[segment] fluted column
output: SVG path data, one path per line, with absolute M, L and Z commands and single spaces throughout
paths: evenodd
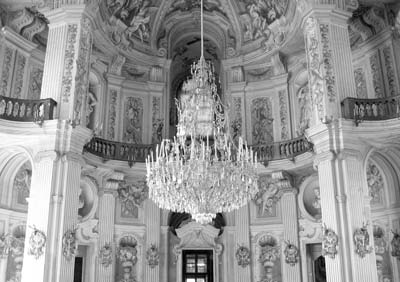
M 235 236 L 236 234 L 235 242 L 236 240 L 235 248 L 233 253 L 235 253 L 238 247 L 242 245 L 250 250 L 251 249 L 250 242 L 250 227 L 249 206 L 247 205 L 235 211 L 235 225 L 236 229 Z M 234 265 L 233 269 L 235 270 L 235 282 L 244 282 L 251 281 L 251 268 L 249 264 L 245 267 L 239 266 L 236 259 L 232 262 Z M 256 262 L 251 262 L 254 263 Z
M 287 243 L 293 244 L 299 250 L 298 228 L 297 201 L 296 199 L 297 191 L 295 188 L 287 187 L 282 189 L 281 206 L 284 216 L 283 215 L 282 219 L 284 230 L 283 236 L 285 241 L 284 249 Z M 292 265 L 283 261 L 283 281 L 297 282 L 301 282 L 300 254 L 298 254 L 298 261 Z
M 47 144 L 42 144 L 35 156 L 33 166 L 27 218 L 27 227 L 22 274 L 22 282 L 53 282 L 72 281 L 74 273 L 74 257 L 68 260 L 63 254 L 63 236 L 68 230 L 74 231 L 77 226 L 78 221 L 79 195 L 80 187 L 81 169 L 84 162 L 80 153 L 84 144 L 91 134 L 88 130 L 80 128 L 73 129 L 65 123 L 53 123 L 54 128 L 47 127 L 48 133 L 53 132 L 54 136 L 49 136 Z M 45 233 L 47 238 L 44 253 L 37 259 L 29 254 L 30 244 L 30 237 L 35 230 L 29 227 L 34 227 Z M 54 148 L 60 149 L 55 152 Z
M 0 282 L 6 281 L 6 274 L 7 269 L 8 255 L 5 254 L 3 255 L 0 254 Z
M 311 124 L 314 125 L 318 124 L 322 121 L 330 120 L 341 116 L 341 109 L 340 104 L 343 99 L 347 97 L 356 97 L 356 90 L 352 60 L 347 21 L 352 14 L 343 10 L 336 9 L 334 5 L 320 5 L 312 8 L 303 19 L 303 27 L 306 46 L 306 54 L 308 65 L 308 72 L 309 86 L 313 109 Z
M 114 235 L 115 207 L 115 198 L 118 194 L 117 190 L 118 188 L 119 182 L 110 180 L 112 181 L 106 181 L 105 188 L 100 191 L 99 210 L 98 214 L 99 218 L 99 224 L 98 228 L 99 232 L 99 250 L 107 245 L 113 247 Z M 98 260 L 97 266 L 96 281 L 101 282 L 113 282 L 115 278 L 114 272 L 115 270 L 114 265 L 116 264 L 112 263 L 109 265 L 104 265 Z M 112 258 L 114 259 L 115 256 L 113 252 Z
M 375 262 L 375 254 L 371 252 L 362 257 L 357 254 L 353 240 L 355 230 L 363 227 L 363 223 L 372 222 L 369 205 L 366 175 L 363 164 L 364 149 L 362 144 L 351 144 L 351 128 L 346 128 L 346 132 L 343 132 L 343 125 L 338 122 L 309 129 L 311 141 L 314 143 L 316 154 L 314 165 L 318 171 L 320 190 L 322 217 L 322 223 L 329 229 L 333 230 L 338 236 L 337 254 L 325 256 L 327 282 L 376 282 L 378 278 Z M 340 138 L 345 140 L 341 146 L 333 147 L 334 141 Z M 368 228 L 370 245 L 373 242 L 371 223 Z
M 42 85 L 41 98 L 52 98 L 58 103 L 56 116 L 62 119 L 74 121 L 75 124 L 80 124 L 84 119 L 88 85 L 89 66 L 91 53 L 92 40 L 91 21 L 84 15 L 85 5 L 79 5 L 67 6 L 49 11 L 46 15 L 50 22 L 49 27 Z
M 161 230 L 160 221 L 161 211 L 154 202 L 148 199 L 145 203 L 145 212 L 146 238 L 146 242 L 145 251 L 147 252 L 152 244 L 160 251 L 160 240 Z M 150 265 L 145 257 L 144 268 L 144 282 L 160 282 L 160 267 L 159 262 L 154 265 Z

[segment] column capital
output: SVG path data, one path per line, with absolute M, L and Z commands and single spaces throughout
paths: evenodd
M 111 86 L 115 88 L 120 88 L 122 84 L 125 80 L 125 78 L 121 76 L 114 74 L 110 73 L 106 73 L 105 76 L 106 79 L 109 84 L 109 86 Z
M 48 10 L 43 12 L 44 16 L 49 20 L 50 24 L 49 23 L 49 28 L 52 28 L 53 26 L 57 26 L 61 24 L 75 24 L 80 23 L 81 19 L 85 12 L 86 5 L 84 4 L 77 4 L 75 5 L 69 5 L 65 6 L 55 9 Z

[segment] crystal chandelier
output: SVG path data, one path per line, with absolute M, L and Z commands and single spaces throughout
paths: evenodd
M 213 66 L 205 60 L 203 48 L 203 0 L 201 0 L 201 55 L 199 61 L 193 64 L 191 70 L 192 77 L 183 84 L 182 88 L 184 92 L 177 103 L 178 115 L 177 135 L 171 140 L 165 139 L 156 147 L 155 158 L 152 153 L 146 159 L 147 175 L 147 181 L 149 188 L 149 197 L 161 208 L 173 211 L 190 213 L 193 219 L 202 224 L 210 223 L 217 213 L 229 212 L 244 206 L 258 192 L 257 175 L 257 158 L 250 147 L 239 137 L 236 146 L 228 133 L 228 109 L 222 102 L 217 92 Z

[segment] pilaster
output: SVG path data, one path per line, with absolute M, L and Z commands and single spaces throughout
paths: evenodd
M 92 46 L 92 29 L 90 19 L 84 15 L 85 9 L 85 5 L 71 5 L 49 11 L 46 15 L 50 22 L 44 68 L 41 96 L 41 98 L 51 98 L 58 102 L 58 118 L 66 120 L 71 120 L 78 124 L 84 119 L 88 85 L 89 66 Z
M 311 124 L 315 125 L 341 116 L 340 107 L 340 103 L 345 97 L 356 97 L 356 90 L 352 60 L 347 21 L 351 14 L 343 10 L 336 9 L 334 5 L 320 5 L 312 8 L 308 14 L 304 17 L 303 26 L 306 46 L 306 54 L 308 65 L 308 74 L 310 93 L 312 101 L 313 109 Z
M 117 74 L 108 73 L 106 74 L 107 84 L 107 101 L 108 109 L 106 109 L 107 119 L 105 123 L 106 127 L 106 139 L 111 140 L 118 140 L 120 135 L 119 132 L 119 124 L 118 122 L 119 118 L 117 114 L 117 109 L 121 108 L 122 93 L 121 88 L 122 90 L 122 83 L 126 79 Z
M 114 239 L 114 233 L 115 211 L 115 199 L 118 194 L 117 190 L 120 182 L 112 179 L 106 181 L 103 189 L 101 189 L 100 194 L 98 213 L 99 219 L 99 224 L 98 228 L 99 234 L 99 253 L 98 257 L 96 277 L 96 281 L 101 282 L 113 282 L 115 279 L 115 271 L 114 262 L 111 262 L 111 264 L 102 263 L 101 261 L 100 251 L 104 248 L 111 247 L 114 252 L 115 250 L 113 245 Z M 114 257 L 112 254 L 111 256 L 112 260 Z
M 322 216 L 322 223 L 326 230 L 330 229 L 337 235 L 338 241 L 337 245 L 323 242 L 323 252 L 326 251 L 325 259 L 327 279 L 328 282 L 348 281 L 361 282 L 374 282 L 378 281 L 374 252 L 368 253 L 363 257 L 357 254 L 354 239 L 354 232 L 366 223 L 371 223 L 371 217 L 368 198 L 368 192 L 366 180 L 366 174 L 363 164 L 364 153 L 365 149 L 362 144 L 353 143 L 349 140 L 357 140 L 348 132 L 344 132 L 339 121 L 322 126 L 309 129 L 309 136 L 315 147 L 317 153 L 314 164 L 318 171 Z M 368 225 L 369 241 L 372 242 L 372 227 Z M 332 239 L 328 233 L 324 231 L 326 239 Z
M 249 207 L 250 206 L 246 205 L 235 212 L 235 225 L 236 229 L 235 236 L 236 234 L 235 253 L 239 246 L 243 246 L 251 250 L 250 239 L 250 231 L 249 233 L 250 227 Z M 235 278 L 235 282 L 244 282 L 251 281 L 252 277 L 251 276 L 251 269 L 250 265 L 243 267 L 238 265 L 237 261 L 234 262 Z
M 6 254 L 0 254 L 0 281 L 6 281 L 7 267 L 8 259 L 8 255 Z
M 161 226 L 160 221 L 161 211 L 158 207 L 154 202 L 150 200 L 146 200 L 145 205 L 145 213 L 146 215 L 145 219 L 146 231 L 146 249 L 144 269 L 144 282 L 160 282 L 160 269 L 159 260 L 155 263 L 149 263 L 148 259 L 147 254 L 152 246 L 156 246 L 158 253 L 160 249 L 160 242 Z

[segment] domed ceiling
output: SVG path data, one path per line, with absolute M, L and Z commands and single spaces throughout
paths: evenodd
M 110 50 L 110 46 L 116 46 L 119 51 L 129 58 L 138 52 L 147 55 L 163 58 L 172 58 L 183 44 L 194 40 L 199 37 L 200 29 L 200 0 L 108 0 L 100 2 L 98 12 L 98 28 L 97 37 L 102 36 L 102 51 Z M 261 49 L 263 53 L 282 47 L 290 37 L 290 31 L 294 30 L 295 6 L 296 1 L 282 0 L 204 0 L 205 22 L 205 36 L 211 42 L 216 53 L 221 60 L 251 53 Z

